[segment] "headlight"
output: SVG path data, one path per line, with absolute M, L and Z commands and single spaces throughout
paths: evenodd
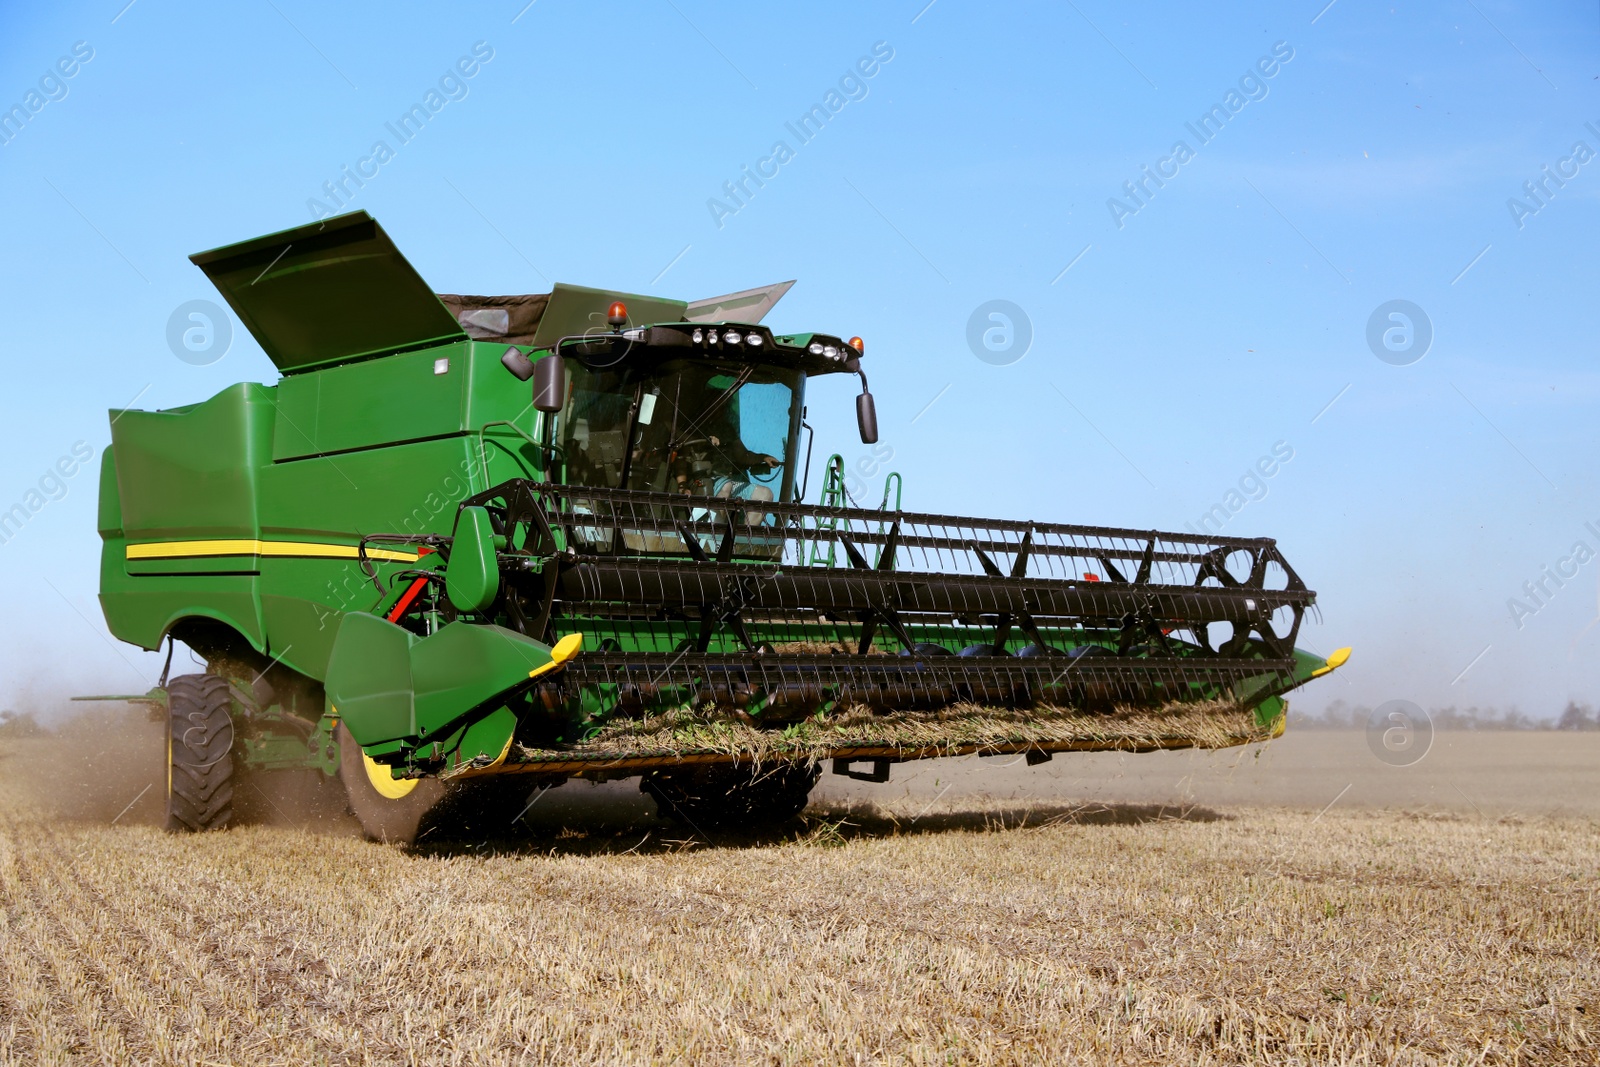
M 738 344 L 742 339 L 741 334 L 735 330 L 727 330 L 723 336 L 723 340 L 730 344 Z
M 691 335 L 693 343 L 698 344 L 703 343 L 705 334 L 702 329 L 696 328 Z
M 823 352 L 826 358 L 833 359 L 837 359 L 839 355 L 838 349 L 832 345 L 828 345 L 824 347 Z
M 819 342 L 812 342 L 808 348 L 809 353 L 813 355 L 822 355 L 824 351 L 823 345 Z
M 746 343 L 753 347 L 761 347 L 763 340 L 760 334 L 752 333 L 747 335 L 746 339 Z

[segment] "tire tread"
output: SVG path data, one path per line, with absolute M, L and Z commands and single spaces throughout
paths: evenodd
M 234 730 L 230 710 L 233 698 L 227 680 L 212 674 L 195 674 L 176 677 L 168 683 L 171 788 L 169 792 L 167 830 L 178 832 L 200 832 L 225 828 L 232 817 L 234 766 L 232 756 Z

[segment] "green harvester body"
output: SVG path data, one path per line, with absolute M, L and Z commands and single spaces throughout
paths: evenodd
M 283 373 L 277 385 L 239 383 L 198 404 L 160 411 L 114 410 L 99 485 L 102 608 L 113 635 L 148 650 L 172 638 L 194 648 L 230 687 L 234 759 L 254 768 L 339 770 L 341 730 L 358 744 L 368 770 L 399 782 L 515 774 L 607 778 L 696 763 L 834 758 L 836 770 L 935 755 L 1244 743 L 1282 730 L 1285 691 L 1343 662 L 1293 650 L 1301 612 L 1315 602 L 1270 541 L 910 515 L 893 506 L 857 508 L 838 457 L 824 464 L 820 504 L 804 503 L 811 446 L 802 418 L 808 381 L 835 373 L 861 376 L 864 437 L 877 436 L 859 350 L 829 334 L 774 335 L 758 322 L 784 286 L 695 303 L 561 285 L 546 297 L 437 297 L 368 215 L 358 213 L 193 256 Z M 1188 710 L 1233 724 L 1220 733 L 1160 727 Z M 536 407 L 527 377 L 556 391 Z

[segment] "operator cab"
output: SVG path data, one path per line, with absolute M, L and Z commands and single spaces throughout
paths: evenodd
M 567 485 L 778 502 L 796 501 L 805 482 L 800 442 L 806 378 L 825 373 L 854 373 L 862 378 L 863 398 L 857 403 L 865 441 L 876 442 L 875 420 L 860 363 L 863 342 L 819 334 L 776 335 L 759 321 L 793 283 L 788 282 L 690 303 L 557 283 L 550 294 L 499 297 L 444 295 L 439 297 L 471 338 L 512 344 L 505 364 L 520 380 L 534 379 L 534 405 L 543 412 L 542 437 L 553 458 L 550 477 Z
M 675 358 L 650 367 L 592 368 L 576 362 L 570 366 L 567 402 L 554 421 L 553 436 L 566 462 L 565 480 L 570 484 L 762 501 L 791 501 L 797 496 L 796 467 L 805 374 L 798 369 Z

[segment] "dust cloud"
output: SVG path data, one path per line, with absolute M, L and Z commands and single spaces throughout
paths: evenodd
M 1045 765 L 1030 767 L 1019 757 L 941 759 L 894 765 L 888 784 L 869 784 L 825 773 L 812 797 L 823 805 L 915 803 L 916 810 L 947 811 L 971 801 L 1041 804 L 1164 805 L 1174 809 L 1349 808 L 1450 811 L 1463 814 L 1600 816 L 1600 734 L 1523 731 L 1441 731 L 1424 758 L 1410 766 L 1392 766 L 1373 755 L 1361 730 L 1297 731 L 1271 743 L 1217 751 L 1061 754 Z M 162 826 L 165 820 L 165 722 L 138 704 L 37 701 L 32 717 L 48 725 L 30 730 L 25 709 L 0 728 L 0 772 L 7 780 L 7 793 L 50 818 L 99 824 Z M 488 817 L 500 834 L 541 838 L 571 833 L 600 834 L 665 827 L 652 801 L 640 794 L 635 779 L 597 785 L 579 780 L 546 790 L 533 781 L 511 780 Z M 360 835 L 338 779 L 313 770 L 250 772 L 236 771 L 233 824 L 291 827 L 344 836 Z
M 141 705 L 112 702 L 56 705 L 42 701 L 43 713 L 18 712 L 16 723 L 28 719 L 45 724 L 33 731 L 25 725 L 0 742 L 0 772 L 10 779 L 8 792 L 37 808 L 44 815 L 61 820 L 122 825 L 164 826 L 166 815 L 166 717 Z M 302 827 L 338 833 L 360 832 L 347 813 L 340 782 L 312 769 L 251 774 L 236 766 L 232 824 Z
M 1046 803 L 1167 804 L 1177 810 L 1199 805 L 1224 811 L 1243 808 L 1368 809 L 1445 812 L 1496 817 L 1546 815 L 1600 817 L 1600 732 L 1502 731 L 1438 731 L 1422 758 L 1404 766 L 1387 762 L 1374 753 L 1364 730 L 1292 730 L 1270 743 L 1217 750 L 1184 750 L 1144 753 L 1062 753 L 1046 764 L 1029 768 L 1020 756 L 969 757 L 896 765 L 888 784 L 874 785 L 825 774 L 813 798 L 848 802 L 913 799 L 946 807 L 960 798 Z
M 151 722 L 146 710 L 117 702 L 50 707 L 45 715 L 19 708 L 19 712 L 49 725 L 0 745 L 0 769 L 11 781 L 11 790 L 48 815 L 67 820 L 132 824 L 161 824 L 165 811 L 165 732 L 161 722 Z

